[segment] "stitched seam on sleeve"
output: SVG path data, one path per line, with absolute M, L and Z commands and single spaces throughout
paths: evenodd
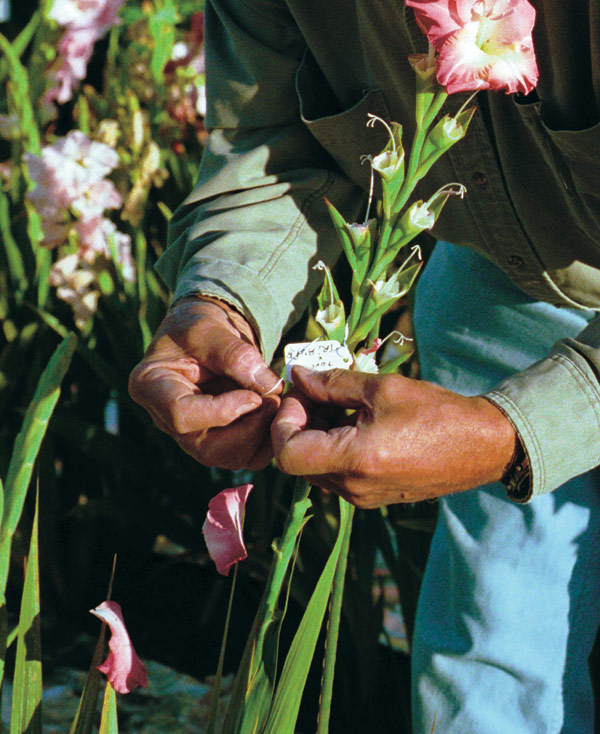
M 258 275 L 266 279 L 273 271 L 280 260 L 297 238 L 302 228 L 306 223 L 306 214 L 312 205 L 324 195 L 332 186 L 336 178 L 336 173 L 329 170 L 326 174 L 326 178 L 322 186 L 306 196 L 303 202 L 298 215 L 291 226 L 288 233 L 271 257 L 263 267 L 258 271 Z

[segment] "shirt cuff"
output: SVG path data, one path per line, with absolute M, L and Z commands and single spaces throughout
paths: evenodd
M 531 470 L 531 477 L 528 495 L 509 497 L 518 502 L 528 502 L 536 496 L 552 491 L 570 479 L 594 468 L 600 463 L 600 391 L 597 377 L 592 367 L 565 342 L 559 342 L 551 356 L 506 379 L 485 396 L 493 402 L 504 412 L 515 428 L 529 459 Z

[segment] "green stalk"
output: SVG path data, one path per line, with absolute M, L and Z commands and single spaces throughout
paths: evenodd
M 311 506 L 311 502 L 308 497 L 311 485 L 305 478 L 299 477 L 295 483 L 293 500 L 283 533 L 279 543 L 274 542 L 273 547 L 275 554 L 274 560 L 266 586 L 264 600 L 261 606 L 261 617 L 267 620 L 267 624 L 261 626 L 256 643 L 255 660 L 261 660 L 265 632 L 275 613 L 276 607 L 289 565 L 293 557 L 296 544 L 297 537 L 302 527 L 306 513 Z
M 231 586 L 224 628 L 215 680 L 212 688 L 209 709 L 209 718 L 206 730 L 208 734 L 214 734 L 216 723 L 218 707 L 218 702 L 221 684 L 225 653 L 234 593 L 238 574 L 239 563 L 235 563 L 234 572 Z
M 297 539 L 306 521 L 306 514 L 311 505 L 309 497 L 310 485 L 304 478 L 298 477 L 295 484 L 293 498 L 281 539 L 273 543 L 274 556 L 259 608 L 252 627 L 234 684 L 223 728 L 223 734 L 243 734 L 259 731 L 268 717 L 277 665 L 278 649 L 278 632 L 283 616 L 277 609 L 277 604 L 297 548 Z
M 330 612 L 325 645 L 325 653 L 319 706 L 317 734 L 328 734 L 332 694 L 342 605 L 346 571 L 353 517 L 355 509 L 353 505 L 348 505 L 348 521 L 344 534 L 340 554 L 333 581 Z

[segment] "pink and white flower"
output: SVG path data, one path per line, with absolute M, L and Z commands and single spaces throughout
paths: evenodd
M 228 576 L 231 566 L 247 557 L 247 553 L 242 534 L 242 519 L 246 501 L 253 485 L 246 484 L 238 487 L 223 490 L 209 501 L 209 510 L 202 529 L 210 557 L 215 562 L 218 573 Z
M 533 47 L 532 32 L 535 20 L 535 10 L 527 0 L 406 0 L 407 5 L 413 8 L 419 25 L 439 54 L 437 61 L 437 80 L 450 93 L 474 91 L 482 89 L 504 90 L 508 93 L 520 92 L 526 94 L 534 89 L 539 76 Z
M 105 662 L 97 668 L 102 672 L 105 673 L 114 690 L 119 693 L 128 693 L 138 687 L 145 687 L 148 683 L 147 669 L 135 652 L 125 625 L 121 607 L 117 602 L 105 601 L 89 612 L 108 625 L 111 631 L 111 638 L 109 642 L 110 652 Z
M 51 85 L 44 97 L 43 101 L 46 105 L 55 101 L 62 104 L 70 100 L 78 84 L 86 77 L 88 65 L 96 42 L 112 27 L 117 25 L 121 22 L 117 12 L 125 0 L 55 0 L 49 12 L 50 17 L 66 28 L 58 44 L 58 56 L 47 72 Z

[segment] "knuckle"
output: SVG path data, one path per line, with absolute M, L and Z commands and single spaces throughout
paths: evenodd
M 255 348 L 240 339 L 235 338 L 228 341 L 224 347 L 221 356 L 222 363 L 236 368 L 236 370 L 242 370 L 253 365 L 257 358 L 258 354 Z
M 134 367 L 129 376 L 128 387 L 128 392 L 130 396 L 135 402 L 140 403 L 141 401 L 141 386 L 143 381 L 145 368 L 144 362 L 143 361 Z
M 374 397 L 385 405 L 395 401 L 397 396 L 398 382 L 395 375 L 383 375 L 378 380 L 373 382 Z

